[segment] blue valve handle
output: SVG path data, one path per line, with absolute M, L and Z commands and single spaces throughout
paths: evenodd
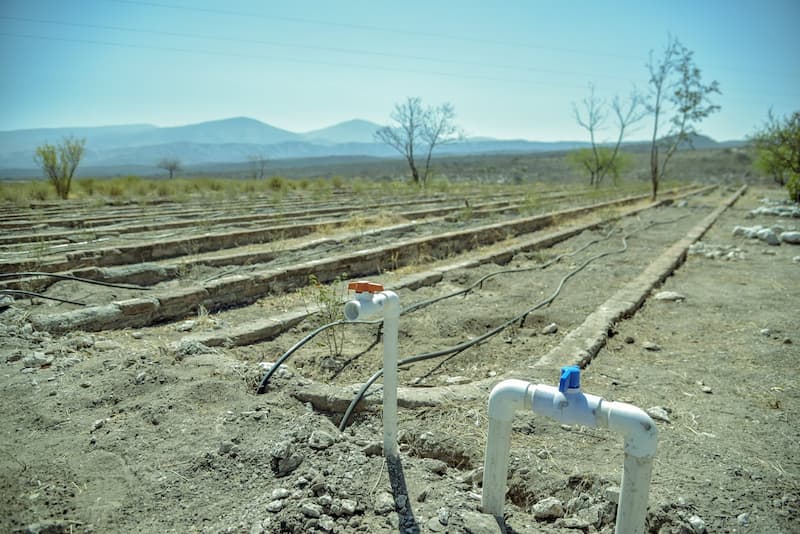
M 561 368 L 561 373 L 559 385 L 559 391 L 562 393 L 566 393 L 568 389 L 580 389 L 580 368 L 576 366 L 566 366 Z

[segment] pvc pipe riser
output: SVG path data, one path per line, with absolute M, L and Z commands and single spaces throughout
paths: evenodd
M 547 416 L 564 424 L 578 424 L 591 427 L 606 427 L 624 438 L 624 463 L 621 492 L 617 513 L 616 534 L 643 534 L 647 507 L 649 487 L 653 463 L 657 447 L 657 430 L 653 421 L 643 410 L 629 404 L 606 401 L 599 396 L 584 394 L 579 387 L 579 376 L 575 376 L 577 387 L 571 388 L 565 385 L 563 391 L 548 385 L 533 385 L 525 381 L 513 379 L 501 382 L 494 387 L 489 398 L 489 430 L 484 467 L 482 504 L 483 512 L 498 517 L 503 516 L 512 423 L 514 412 L 520 409 L 529 408 L 536 413 Z
M 393 291 L 383 291 L 378 293 L 358 292 L 355 299 L 345 304 L 344 313 L 346 319 L 351 321 L 358 320 L 374 320 L 383 317 L 383 448 L 385 456 L 391 458 L 399 458 L 399 451 L 397 441 L 397 400 L 398 372 L 397 368 L 398 356 L 399 319 L 401 308 L 398 296 Z

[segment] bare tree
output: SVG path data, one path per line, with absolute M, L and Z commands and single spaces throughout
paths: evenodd
M 263 150 L 248 156 L 248 159 L 250 164 L 252 177 L 255 179 L 263 179 L 267 168 L 268 158 Z
M 619 157 L 619 151 L 627 130 L 635 123 L 641 120 L 645 115 L 642 99 L 637 91 L 633 90 L 625 106 L 617 95 L 612 101 L 611 106 L 616 118 L 617 137 L 612 149 L 608 146 L 599 146 L 597 140 L 597 132 L 604 128 L 608 117 L 607 107 L 605 101 L 595 97 L 594 86 L 590 83 L 590 96 L 583 100 L 583 112 L 573 102 L 573 110 L 577 123 L 589 132 L 591 146 L 590 150 L 579 150 L 571 155 L 571 159 L 579 167 L 585 168 L 589 172 L 590 178 L 590 185 L 599 186 L 603 179 L 609 174 L 613 175 L 615 183 L 620 172 L 622 163 Z
M 647 66 L 650 74 L 650 92 L 647 110 L 653 117 L 653 131 L 651 143 L 650 164 L 652 191 L 652 199 L 656 199 L 660 180 L 664 175 L 667 164 L 681 144 L 687 143 L 691 146 L 692 136 L 696 134 L 695 125 L 721 108 L 711 102 L 710 97 L 713 93 L 720 94 L 718 81 L 712 81 L 709 85 L 702 84 L 701 71 L 694 63 L 693 52 L 680 43 L 676 38 L 670 36 L 662 58 L 658 60 L 654 59 L 652 52 Z M 671 125 L 666 135 L 659 137 L 662 121 Z
M 427 152 L 425 163 L 424 172 L 422 178 L 423 183 L 427 183 L 430 168 L 432 153 L 436 146 L 454 142 L 462 138 L 460 130 L 454 123 L 455 114 L 453 106 L 447 102 L 437 107 L 428 109 L 426 113 L 421 134 L 422 141 L 427 145 Z
M 169 172 L 169 178 L 172 179 L 175 172 L 182 170 L 181 163 L 179 159 L 175 158 L 163 158 L 158 162 L 157 167 L 165 170 Z
M 599 175 L 606 163 L 601 161 L 601 156 L 598 149 L 595 137 L 597 131 L 605 121 L 607 114 L 604 109 L 605 105 L 603 100 L 599 100 L 595 97 L 594 86 L 590 83 L 590 96 L 582 101 L 585 109 L 585 117 L 574 102 L 573 105 L 573 112 L 578 123 L 581 127 L 587 130 L 590 136 L 591 148 L 591 158 L 585 157 L 589 154 L 584 154 L 579 160 L 590 174 L 590 185 L 599 185 Z
M 420 97 L 408 97 L 406 101 L 395 105 L 395 109 L 390 116 L 396 125 L 383 127 L 376 132 L 375 137 L 393 148 L 402 154 L 408 163 L 414 183 L 425 185 L 430 172 L 432 153 L 437 146 L 457 140 L 460 136 L 459 130 L 453 122 L 455 115 L 453 106 L 447 103 L 434 108 L 424 108 Z M 421 174 L 419 169 L 420 165 L 418 159 L 420 153 L 424 155 L 424 166 Z
M 48 179 L 53 185 L 59 198 L 67 200 L 71 187 L 72 179 L 82 157 L 85 146 L 85 139 L 76 139 L 72 137 L 65 137 L 60 145 L 53 145 L 46 143 L 36 148 L 34 159 L 35 163 L 41 167 Z

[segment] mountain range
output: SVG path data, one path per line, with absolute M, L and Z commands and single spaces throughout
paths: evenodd
M 59 143 L 67 136 L 87 139 L 80 169 L 87 173 L 94 167 L 112 171 L 116 167 L 136 166 L 145 171 L 150 168 L 154 174 L 161 171 L 155 166 L 163 158 L 177 158 L 184 167 L 223 163 L 243 163 L 255 156 L 276 159 L 315 158 L 336 156 L 400 157 L 392 148 L 375 140 L 375 132 L 382 126 L 365 120 L 355 119 L 305 133 L 297 133 L 275 127 L 251 118 L 239 117 L 173 127 L 159 127 L 147 124 L 93 127 L 33 129 L 0 132 L 0 171 L 37 169 L 33 159 L 36 147 L 46 142 Z M 483 137 L 475 137 L 441 146 L 436 153 L 453 155 L 464 154 L 561 151 L 588 146 L 585 142 L 570 141 L 556 142 L 541 142 L 522 140 L 501 140 Z M 699 136 L 694 144 L 698 148 L 721 145 L 710 138 Z

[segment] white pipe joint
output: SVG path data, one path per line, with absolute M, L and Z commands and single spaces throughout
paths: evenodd
M 533 385 L 525 381 L 513 379 L 501 382 L 494 387 L 490 395 L 488 408 L 489 426 L 483 477 L 482 507 L 484 512 L 499 517 L 503 516 L 513 414 L 520 409 L 529 408 L 536 413 L 547 416 L 564 424 L 577 424 L 592 427 L 604 427 L 623 436 L 625 453 L 621 491 L 617 514 L 616 534 L 638 534 L 643 532 L 647 507 L 649 487 L 653 461 L 657 447 L 657 429 L 651 418 L 642 410 L 629 404 L 605 401 L 602 397 L 582 393 L 580 386 L 580 369 L 576 367 L 563 367 L 559 388 L 546 385 Z
M 356 291 L 355 299 L 346 303 L 344 309 L 345 319 L 349 321 L 383 319 L 383 449 L 385 457 L 399 458 L 399 450 L 397 442 L 397 422 L 398 354 L 399 320 L 401 309 L 399 298 L 394 292 L 385 290 L 381 284 L 361 281 L 350 283 L 347 288 Z

